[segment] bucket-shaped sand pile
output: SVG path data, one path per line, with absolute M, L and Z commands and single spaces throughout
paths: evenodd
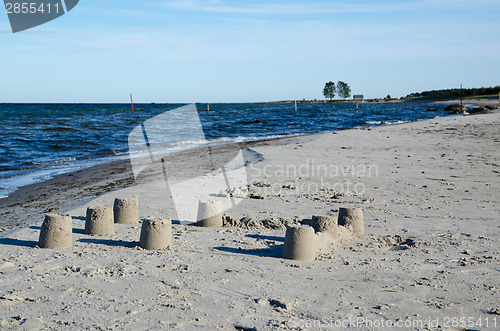
M 283 257 L 288 259 L 306 261 L 311 261 L 315 260 L 316 256 L 316 239 L 315 232 L 313 228 L 309 226 L 287 226 L 284 244 Z
M 89 207 L 87 209 L 85 227 L 85 233 L 91 235 L 105 235 L 114 234 L 114 225 L 113 212 L 112 208 L 108 207 Z
M 322 232 L 330 234 L 333 238 L 337 238 L 339 235 L 338 222 L 336 217 L 326 216 L 312 216 L 312 225 L 315 231 L 318 232 Z
M 351 229 L 356 236 L 364 236 L 364 223 L 363 212 L 361 208 L 354 209 L 344 208 L 339 208 L 338 220 L 338 224 L 346 227 Z
M 72 219 L 70 215 L 50 214 L 46 214 L 44 221 L 42 225 L 40 234 L 39 239 L 39 247 L 44 248 L 55 249 L 72 248 Z
M 114 222 L 120 224 L 134 224 L 139 222 L 139 205 L 137 196 L 130 198 L 116 198 L 114 201 L 113 211 L 114 217 Z
M 172 242 L 171 219 L 147 219 L 143 221 L 141 230 L 140 239 L 140 247 L 149 250 L 154 250 L 165 249 L 171 246 Z
M 222 213 L 223 213 L 222 206 L 220 201 L 200 201 L 198 206 L 197 223 L 198 226 L 213 228 L 221 227 L 223 226 Z

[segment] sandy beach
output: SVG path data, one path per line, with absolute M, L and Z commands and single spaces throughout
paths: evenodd
M 500 327 L 500 252 L 499 201 L 500 167 L 499 142 L 500 112 L 471 116 L 455 116 L 395 125 L 244 144 L 239 146 L 245 158 L 248 187 L 242 189 L 241 202 L 226 212 L 226 225 L 215 230 L 176 222 L 175 209 L 166 191 L 162 172 L 155 169 L 135 181 L 130 162 L 121 161 L 60 176 L 46 182 L 25 187 L 0 202 L 0 329 L 52 329 L 61 330 L 84 329 L 129 330 L 171 329 L 244 330 L 362 329 L 471 330 L 496 329 Z M 89 236 L 84 233 L 86 208 L 95 205 L 112 206 L 115 197 L 139 197 L 140 218 L 172 217 L 172 247 L 168 250 L 148 251 L 138 247 L 141 224 L 115 225 L 115 235 Z M 282 259 L 286 225 L 308 224 L 313 215 L 336 216 L 340 207 L 363 208 L 366 235 L 357 238 L 344 228 L 340 230 L 340 239 L 317 233 L 318 257 L 312 263 Z M 40 230 L 45 212 L 69 213 L 73 218 L 73 248 L 61 250 L 37 248 Z M 194 151 L 174 156 L 172 165 L 195 172 L 201 165 Z M 221 148 L 212 153 L 223 160 L 235 150 Z

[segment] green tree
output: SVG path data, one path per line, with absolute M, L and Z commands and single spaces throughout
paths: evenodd
M 326 83 L 324 88 L 323 91 L 325 98 L 329 98 L 331 100 L 335 97 L 336 91 L 336 87 L 334 82 L 331 81 Z
M 347 99 L 349 98 L 351 94 L 351 90 L 350 86 L 347 83 L 340 81 L 337 84 L 337 92 L 343 99 Z

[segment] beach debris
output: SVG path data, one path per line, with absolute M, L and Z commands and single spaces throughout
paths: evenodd
M 255 192 L 253 192 L 248 196 L 252 199 L 264 200 L 266 199 L 266 195 L 265 195 L 261 193 Z
M 291 185 L 283 185 L 282 188 L 288 190 L 298 190 L 299 188 L 297 186 Z
M 43 248 L 56 249 L 72 248 L 72 219 L 70 215 L 50 214 L 46 214 L 44 221 L 41 228 L 39 240 L 39 247 Z
M 273 299 L 268 299 L 268 302 L 270 306 L 276 308 L 274 309 L 284 310 L 288 310 L 289 307 L 287 307 L 291 305 L 286 303 L 281 300 Z
M 402 237 L 398 235 L 392 236 L 389 235 L 382 238 L 375 239 L 376 243 L 376 247 L 386 251 L 397 251 L 406 250 L 417 245 L 412 238 L 408 238 Z
M 259 330 L 255 327 L 252 327 L 244 326 L 240 324 L 235 324 L 234 329 L 238 331 L 256 331 Z
M 487 114 L 490 113 L 490 109 L 486 107 L 480 106 L 481 107 L 476 107 L 467 111 L 471 115 Z
M 230 198 L 247 199 L 247 198 L 254 199 L 258 199 L 262 200 L 266 199 L 266 195 L 255 191 L 247 186 L 243 186 L 235 188 L 218 191 L 220 192 L 214 196 L 219 197 Z
M 356 236 L 364 236 L 364 223 L 363 212 L 361 208 L 352 209 L 348 208 L 339 208 L 338 219 L 338 224 L 345 227 L 350 228 Z
M 450 105 L 445 108 L 445 111 L 450 112 L 455 114 L 459 114 L 465 111 L 467 111 L 467 108 L 458 104 L 452 104 L 454 105 Z
M 222 218 L 223 220 L 223 226 L 226 227 L 237 227 L 237 226 L 239 223 L 240 222 L 231 216 L 227 214 L 224 214 Z
M 218 194 L 214 196 L 227 198 L 231 197 L 240 199 L 244 199 L 250 197 L 248 196 L 254 192 L 255 191 L 251 190 L 248 186 L 240 186 L 242 187 L 238 187 L 222 190 L 220 190 Z
M 198 207 L 197 221 L 197 225 L 202 227 L 217 228 L 223 226 L 222 213 L 222 205 L 220 201 L 200 201 Z
M 114 201 L 113 211 L 114 217 L 114 222 L 120 224 L 134 224 L 139 223 L 139 203 L 137 197 L 133 197 L 131 198 L 116 198 Z
M 283 257 L 288 259 L 304 261 L 314 261 L 316 258 L 316 238 L 314 230 L 312 227 L 303 225 L 295 225 L 293 226 L 288 226 L 286 230 L 283 253 Z
M 252 185 L 256 187 L 271 187 L 272 185 L 270 183 L 262 182 L 254 182 Z
M 500 316 L 500 308 L 493 308 L 489 310 L 488 313 L 492 315 Z
M 140 237 L 140 241 L 139 246 L 147 250 L 158 250 L 165 249 L 169 248 L 172 244 L 172 236 L 171 219 L 145 219 L 142 224 Z
M 114 234 L 114 226 L 113 211 L 111 207 L 100 207 L 88 207 L 86 212 L 85 233 L 89 235 L 105 235 Z

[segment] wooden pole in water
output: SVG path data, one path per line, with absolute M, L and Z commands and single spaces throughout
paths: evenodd
M 461 111 L 464 112 L 463 109 L 463 96 L 462 83 L 461 85 Z
M 134 113 L 134 108 L 132 96 L 132 93 L 130 93 L 131 104 L 132 108 L 132 113 Z
M 210 106 L 207 102 L 207 111 L 209 114 L 210 108 Z
M 297 114 L 297 102 L 295 99 L 295 114 Z
M 357 114 L 359 110 L 359 106 L 358 105 L 360 104 L 356 103 L 356 112 Z

